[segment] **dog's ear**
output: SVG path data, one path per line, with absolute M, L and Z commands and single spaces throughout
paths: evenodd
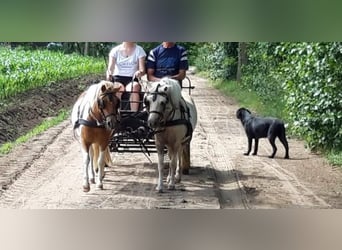
M 243 107 L 239 109 L 241 113 L 242 112 L 246 112 L 250 114 L 251 114 L 250 110 L 249 110 L 246 108 Z
M 237 119 L 241 119 L 241 116 L 242 108 L 240 108 L 236 111 L 236 115 Z

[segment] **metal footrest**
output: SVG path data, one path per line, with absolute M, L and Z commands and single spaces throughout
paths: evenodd
M 111 152 L 117 152 L 122 153 L 129 152 L 131 153 L 144 152 L 148 154 L 157 152 L 156 149 L 154 140 L 152 139 L 133 138 L 133 137 L 124 134 L 120 134 L 120 133 L 113 136 L 109 143 L 109 148 Z

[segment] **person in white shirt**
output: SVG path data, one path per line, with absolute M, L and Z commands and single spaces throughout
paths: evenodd
M 126 91 L 132 92 L 130 95 L 130 107 L 132 111 L 138 111 L 140 98 L 139 93 L 141 89 L 138 79 L 142 77 L 145 73 L 145 64 L 146 54 L 143 48 L 134 42 L 123 42 L 116 46 L 110 51 L 109 55 L 109 59 L 108 68 L 106 74 L 106 79 L 110 81 L 117 82 L 121 84 L 120 92 L 117 93 L 120 99 L 123 92 Z

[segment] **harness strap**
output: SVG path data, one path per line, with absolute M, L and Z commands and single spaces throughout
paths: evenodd
M 75 124 L 74 127 L 74 129 L 79 127 L 81 125 L 88 126 L 86 127 L 99 128 L 105 128 L 105 125 L 102 123 L 100 124 L 95 121 L 90 121 L 83 119 L 78 119 Z
M 167 121 L 164 126 L 166 127 L 173 126 L 182 125 L 186 125 L 187 129 L 186 137 L 190 136 L 190 138 L 192 138 L 193 130 L 191 123 L 188 120 L 184 119 L 179 119 L 175 120 Z

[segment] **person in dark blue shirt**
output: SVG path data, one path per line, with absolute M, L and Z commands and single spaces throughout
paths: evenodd
M 164 77 L 169 77 L 177 80 L 181 83 L 185 76 L 189 66 L 188 63 L 187 52 L 185 48 L 172 42 L 161 42 L 163 43 L 151 50 L 148 56 L 146 65 L 147 71 L 147 79 L 150 81 L 158 81 Z

